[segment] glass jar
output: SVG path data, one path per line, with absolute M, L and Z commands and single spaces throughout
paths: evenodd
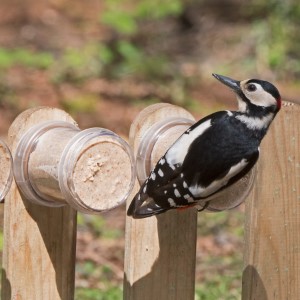
M 58 121 L 50 121 L 35 126 L 25 133 L 18 145 L 14 161 L 14 173 L 16 181 L 22 193 L 33 203 L 54 207 L 60 207 L 67 203 L 76 209 L 84 213 L 95 214 L 115 208 L 124 202 L 130 193 L 133 187 L 135 176 L 134 159 L 130 148 L 124 140 L 111 131 L 101 128 L 93 128 L 82 130 L 70 123 Z

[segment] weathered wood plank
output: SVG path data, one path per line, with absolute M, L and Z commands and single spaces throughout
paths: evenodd
M 189 208 L 188 210 L 179 212 L 175 211 L 171 211 L 158 216 L 145 219 L 135 220 L 130 217 L 126 218 L 125 272 L 124 287 L 124 299 L 129 300 L 151 300 L 155 299 L 174 300 L 189 300 L 194 299 L 195 272 L 197 221 L 197 211 Z M 193 117 L 187 112 L 181 108 L 167 104 L 157 104 L 149 107 L 140 113 L 131 128 L 130 138 L 135 154 L 142 137 L 148 128 L 157 122 L 171 117 L 186 118 L 193 120 Z M 166 146 L 167 141 L 170 146 L 175 140 L 171 138 L 162 143 L 161 152 Z M 139 187 L 137 182 L 133 194 L 138 191 Z M 163 155 L 165 153 L 155 154 L 156 158 Z M 129 197 L 128 205 L 133 197 Z
M 12 299 L 33 300 L 54 300 L 58 299 L 69 300 L 74 298 L 74 284 L 76 241 L 76 211 L 68 206 L 61 208 L 50 208 L 32 204 L 26 199 L 22 198 L 14 181 L 5 202 L 4 223 L 4 241 L 2 275 L 2 295 L 1 299 L 6 300 Z M 27 129 L 42 121 L 53 120 L 64 121 L 75 123 L 69 115 L 57 109 L 39 107 L 25 112 L 16 119 L 9 130 L 9 144 L 14 155 L 18 141 Z
M 286 299 L 300 299 L 300 105 L 289 106 L 284 107 L 279 113 L 262 144 L 256 183 L 252 192 L 252 196 L 248 199 L 246 207 L 245 236 L 243 287 L 242 300 L 254 299 L 265 300 L 275 299 L 279 300 Z

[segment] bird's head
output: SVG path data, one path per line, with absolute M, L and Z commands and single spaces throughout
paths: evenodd
M 265 110 L 269 112 L 277 113 L 281 107 L 281 97 L 279 92 L 277 88 L 272 84 L 267 81 L 260 80 L 256 79 L 250 79 L 239 81 L 232 79 L 228 77 L 216 74 L 211 74 L 218 80 L 232 89 L 237 95 L 238 102 L 239 106 L 239 111 L 247 113 L 250 113 L 254 111 Z

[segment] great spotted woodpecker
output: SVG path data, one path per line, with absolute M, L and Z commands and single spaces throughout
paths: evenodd
M 251 170 L 259 158 L 259 147 L 262 139 L 265 135 L 272 121 L 281 107 L 281 98 L 279 92 L 275 86 L 266 81 L 255 79 L 237 81 L 221 75 L 213 74 L 215 78 L 232 89 L 236 94 L 238 102 L 238 111 L 219 111 L 203 118 L 184 132 L 159 161 L 132 201 L 127 212 L 128 216 L 135 218 L 143 218 L 162 213 L 171 209 L 188 207 L 200 203 L 204 209 L 212 196 L 234 183 Z

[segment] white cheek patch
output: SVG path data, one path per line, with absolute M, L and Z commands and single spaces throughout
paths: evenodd
M 188 134 L 183 134 L 174 144 L 168 151 L 165 156 L 167 162 L 172 169 L 175 169 L 174 165 L 178 164 L 182 164 L 185 158 L 189 148 L 192 143 L 195 139 L 206 131 L 211 125 L 211 120 L 208 120 L 203 123 L 192 130 L 190 130 Z
M 256 91 L 251 92 L 246 89 L 245 88 L 246 85 L 248 80 L 246 80 L 241 82 L 241 88 L 246 97 L 255 105 L 258 106 L 266 107 L 271 106 L 276 106 L 277 104 L 277 102 L 275 98 L 270 94 L 264 90 L 260 84 L 254 83 L 250 83 L 255 85 L 257 89 L 256 90 Z
M 261 93 L 253 93 L 250 97 L 249 92 L 247 96 L 254 105 L 265 107 L 274 106 L 278 105 L 277 104 L 277 102 L 272 95 L 264 91 Z

